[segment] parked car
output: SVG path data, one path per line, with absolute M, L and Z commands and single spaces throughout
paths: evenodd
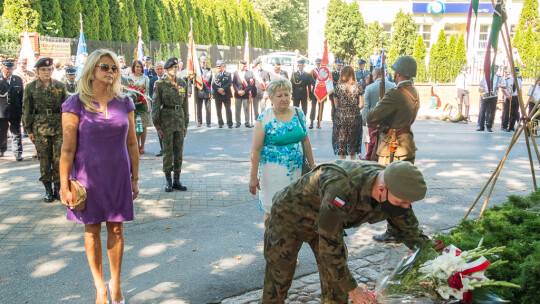
M 301 59 L 305 61 L 305 71 L 308 72 L 312 70 L 315 66 L 314 60 L 310 61 L 307 57 L 300 55 L 297 56 L 294 52 L 277 52 L 257 57 L 262 60 L 263 68 L 264 69 L 269 71 L 273 71 L 273 64 L 276 62 L 280 62 L 281 66 L 281 69 L 286 71 L 289 76 L 292 75 L 293 71 L 297 71 L 297 62 Z

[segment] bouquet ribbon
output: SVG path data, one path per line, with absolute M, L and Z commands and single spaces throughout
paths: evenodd
M 467 275 L 484 270 L 491 265 L 491 262 L 484 257 L 482 256 L 474 261 L 467 263 L 467 268 L 460 273 L 463 275 Z M 460 255 L 462 251 L 458 248 L 453 245 L 451 245 L 444 249 L 444 253 L 454 254 L 458 257 Z

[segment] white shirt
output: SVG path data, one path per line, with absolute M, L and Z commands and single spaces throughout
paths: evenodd
M 467 91 L 469 90 L 470 82 L 469 76 L 468 78 L 467 75 L 462 73 L 458 75 L 455 80 L 455 84 L 458 89 L 461 89 Z
M 540 86 L 537 84 L 535 89 L 533 93 L 533 86 L 530 87 L 527 95 L 530 96 L 532 95 L 532 99 L 531 102 L 535 103 L 539 101 L 540 99 Z

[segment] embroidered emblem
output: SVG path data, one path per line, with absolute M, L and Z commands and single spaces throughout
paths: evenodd
M 344 208 L 342 207 L 347 203 L 345 202 L 341 199 L 338 197 L 336 197 L 333 202 L 334 204 L 340 208 Z

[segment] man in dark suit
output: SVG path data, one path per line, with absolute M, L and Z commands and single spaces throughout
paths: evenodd
M 207 57 L 201 55 L 200 60 L 199 59 L 202 72 L 202 90 L 195 86 L 196 110 L 197 118 L 197 127 L 202 127 L 202 108 L 203 102 L 205 106 L 206 122 L 208 128 L 212 127 L 211 126 L 211 105 L 210 101 L 212 97 L 211 82 L 212 84 L 212 74 L 211 69 L 207 67 Z M 193 85 L 193 79 L 190 80 L 190 85 Z M 190 92 L 188 88 L 188 93 Z
M 213 77 L 212 90 L 215 101 L 216 108 L 218 120 L 219 128 L 223 128 L 224 122 L 222 116 L 222 106 L 225 106 L 227 124 L 229 128 L 232 128 L 233 123 L 232 121 L 231 100 L 232 96 L 231 89 L 232 81 L 232 77 L 230 73 L 225 71 L 225 62 L 218 60 L 216 64 L 218 71 Z
M 12 151 L 17 161 L 22 161 L 22 155 L 23 149 L 22 145 L 21 126 L 22 106 L 24 87 L 23 80 L 18 76 L 12 74 L 15 67 L 14 60 L 6 59 L 8 60 L 2 61 L 0 80 L 0 156 L 3 156 L 7 149 L 7 139 L 8 127 L 12 135 Z
M 260 113 L 266 109 L 266 103 L 269 97 L 266 91 L 266 87 L 269 83 L 271 79 L 269 71 L 263 70 L 261 59 L 258 59 L 254 62 L 255 68 L 253 72 L 255 79 L 255 86 L 257 91 L 257 95 L 253 97 L 254 120 L 258 118 Z
M 181 59 L 178 59 L 178 70 L 177 77 L 182 79 L 183 80 L 187 83 L 188 83 L 187 74 L 187 69 L 183 68 L 183 63 Z M 192 88 L 192 84 L 190 87 L 188 84 L 188 89 L 189 97 L 191 96 Z
M 155 71 L 156 75 L 152 78 L 150 79 L 149 86 L 149 95 L 152 99 L 153 98 L 153 94 L 154 88 L 156 81 L 160 80 L 161 79 L 165 76 L 164 64 L 166 64 L 162 61 L 161 61 L 157 63 L 156 64 L 153 70 Z M 160 145 L 160 149 L 159 153 L 156 154 L 156 156 L 162 156 L 163 147 L 162 144 L 162 138 L 158 136 L 159 141 Z
M 151 59 L 148 55 L 145 59 L 144 65 L 144 75 L 148 76 L 149 79 L 152 79 L 156 74 L 155 70 L 152 66 L 151 68 Z
M 239 60 L 239 69 L 234 74 L 233 82 L 233 86 L 235 91 L 234 95 L 235 99 L 235 110 L 236 128 L 239 128 L 241 124 L 241 110 L 243 106 L 245 121 L 245 125 L 247 128 L 251 128 L 250 119 L 250 104 L 251 94 L 253 91 L 255 84 L 253 73 L 247 69 L 247 62 L 244 60 Z
M 316 66 L 311 72 L 311 84 L 312 88 L 310 93 L 310 97 L 312 105 L 310 115 L 310 120 L 311 120 L 310 124 L 309 129 L 313 129 L 313 125 L 317 112 L 317 128 L 320 129 L 320 120 L 319 115 L 321 115 L 324 108 L 324 103 L 326 99 L 321 102 L 319 102 L 314 92 L 317 84 L 317 80 L 320 67 L 322 63 L 322 59 L 318 58 L 315 60 Z M 319 108 L 319 111 L 317 111 L 317 104 Z
M 292 88 L 292 93 L 293 105 L 297 107 L 301 106 L 303 112 L 307 114 L 307 106 L 308 94 L 311 90 L 311 78 L 310 74 L 304 71 L 305 64 L 304 60 L 299 60 L 297 64 L 298 67 L 298 71 L 294 73 L 291 78 Z
M 335 88 L 339 81 L 341 70 L 343 66 L 343 62 L 339 59 L 335 61 L 335 69 L 332 73 L 332 77 L 334 88 Z M 331 93 L 329 97 L 331 105 L 331 117 L 332 121 L 334 121 L 335 107 L 334 99 L 335 97 L 335 93 Z

